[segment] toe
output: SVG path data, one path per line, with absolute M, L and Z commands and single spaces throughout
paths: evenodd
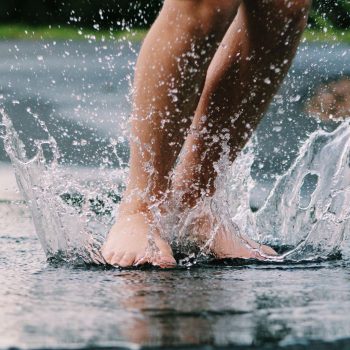
M 119 253 L 115 253 L 111 259 L 110 264 L 111 265 L 116 266 L 116 267 L 120 266 L 120 262 L 121 262 L 125 254 L 126 253 L 123 252 Z
M 113 260 L 114 252 L 103 247 L 102 246 L 101 252 L 103 259 L 109 264 L 111 264 L 112 258 Z
M 177 265 L 176 261 L 173 256 L 159 256 L 153 263 L 153 265 L 158 266 L 162 268 L 171 268 L 176 266 Z
M 130 253 L 126 253 L 119 262 L 118 265 L 121 267 L 129 267 L 134 265 L 135 259 L 135 254 Z
M 152 260 L 148 257 L 150 256 L 144 255 L 138 255 L 135 259 L 134 265 L 137 266 L 139 266 L 150 263 L 150 260 Z

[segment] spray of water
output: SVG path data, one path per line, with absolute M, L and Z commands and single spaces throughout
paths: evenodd
M 349 122 L 345 121 L 333 133 L 319 130 L 312 134 L 300 150 L 300 154 L 287 172 L 278 178 L 269 195 L 259 210 L 252 210 L 250 203 L 250 194 L 256 183 L 251 174 L 251 169 L 254 159 L 254 141 L 250 142 L 232 166 L 227 169 L 225 157 L 217 164 L 219 176 L 216 183 L 217 190 L 213 198 L 207 198 L 179 220 L 174 213 L 160 217 L 157 223 L 162 226 L 164 233 L 177 251 L 189 256 L 206 256 L 206 249 L 214 238 L 219 224 L 233 234 L 277 247 L 288 247 L 287 251 L 276 257 L 266 257 L 266 260 L 283 262 L 287 260 L 300 261 L 330 258 L 338 253 L 345 234 L 349 229 L 348 221 L 350 212 L 350 131 Z M 41 244 L 48 258 L 62 260 L 72 263 L 79 262 L 105 264 L 99 250 L 113 222 L 127 174 L 127 170 L 118 170 L 108 173 L 95 170 L 94 179 L 81 177 L 81 170 L 77 170 L 78 177 L 72 171 L 68 172 L 59 163 L 60 156 L 55 139 L 51 137 L 44 123 L 39 124 L 47 134 L 47 140 L 36 140 L 37 153 L 32 159 L 27 159 L 25 148 L 6 113 L 1 110 L 4 144 L 14 168 L 19 188 L 29 206 Z M 200 249 L 195 249 L 188 234 L 194 221 L 204 212 L 209 219 L 206 229 L 210 230 L 209 240 L 203 243 Z
M 2 118 L 2 124 L 5 129 L 3 137 L 6 151 L 10 158 L 14 169 L 19 188 L 30 209 L 41 244 L 48 258 L 62 260 L 74 263 L 82 262 L 99 264 L 104 262 L 99 249 L 112 219 L 112 213 L 115 209 L 116 203 L 120 197 L 120 184 L 115 182 L 111 176 L 101 172 L 97 182 L 87 178 L 82 180 L 81 171 L 77 170 L 76 177 L 59 165 L 59 152 L 54 138 L 50 136 L 44 123 L 40 124 L 48 134 L 47 140 L 36 140 L 37 154 L 29 160 L 26 156 L 25 147 L 14 128 L 10 119 L 4 111 L 0 111 Z M 109 189 L 108 193 L 104 192 L 107 187 Z M 119 178 L 123 177 L 119 173 Z
M 247 180 L 243 181 L 231 181 L 231 189 L 228 196 L 230 215 L 243 231 L 254 239 L 278 246 L 285 246 L 293 248 L 283 254 L 278 259 L 299 261 L 333 257 L 338 253 L 345 234 L 349 231 L 348 225 L 350 202 L 349 192 L 350 188 L 349 158 L 350 146 L 350 130 L 348 121 L 344 121 L 334 132 L 319 130 L 313 133 L 301 148 L 299 155 L 289 170 L 283 175 L 279 177 L 262 207 L 257 211 L 252 211 L 249 205 L 249 198 L 237 201 L 235 194 L 249 193 L 250 189 L 254 186 L 254 182 L 249 175 L 249 168 L 244 164 L 251 164 L 251 153 L 247 152 L 240 157 L 231 170 L 231 174 L 241 173 Z

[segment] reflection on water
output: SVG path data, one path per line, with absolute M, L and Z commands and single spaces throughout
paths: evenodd
M 23 348 L 56 347 L 116 346 L 121 344 L 151 346 L 207 345 L 221 346 L 238 344 L 243 345 L 285 345 L 314 340 L 332 341 L 349 336 L 350 292 L 347 270 L 348 261 L 303 265 L 227 267 L 221 266 L 163 271 L 159 270 L 107 270 L 96 268 L 75 268 L 65 265 L 47 265 L 36 240 L 32 238 L 10 238 L 0 237 L 7 248 L 0 248 L 1 257 L 5 258 L 1 265 L 1 279 L 0 300 L 7 300 L 2 310 L 1 334 L 7 334 L 0 339 L 0 349 L 15 344 Z

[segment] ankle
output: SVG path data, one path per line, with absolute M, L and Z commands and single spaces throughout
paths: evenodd
M 212 197 L 215 191 L 215 187 L 213 182 L 210 178 L 204 177 L 201 170 L 197 171 L 187 172 L 182 172 L 179 168 L 177 175 L 176 175 L 172 184 L 172 188 L 173 200 L 177 206 L 178 206 L 183 210 L 190 209 L 196 206 L 203 198 L 208 197 Z
M 142 196 L 134 194 L 130 194 L 130 192 L 126 191 L 120 204 L 119 209 L 119 215 L 127 215 L 142 214 L 148 217 L 150 217 L 155 210 L 159 210 L 163 212 L 164 204 L 166 196 L 165 194 L 161 196 L 148 195 L 145 191 Z

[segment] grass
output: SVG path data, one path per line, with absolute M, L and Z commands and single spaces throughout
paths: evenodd
M 98 41 L 113 40 L 127 40 L 136 42 L 143 39 L 148 29 L 134 29 L 130 31 L 123 31 L 119 30 L 113 31 L 89 29 L 86 28 L 80 29 L 67 26 L 30 26 L 18 24 L 9 24 L 1 25 L 0 23 L 0 40 L 94 40 Z M 350 30 L 344 31 L 337 30 L 330 28 L 323 30 L 319 30 L 307 29 L 304 34 L 304 39 L 308 42 L 339 42 L 350 43 Z
M 323 30 L 319 30 L 307 29 L 304 33 L 304 39 L 308 42 L 341 42 L 350 44 L 350 30 L 342 31 L 331 28 L 327 28 Z
M 129 31 L 125 30 L 114 31 L 90 29 L 84 28 L 80 29 L 66 26 L 31 26 L 16 24 L 0 25 L 0 40 L 94 40 L 98 41 L 111 40 L 121 40 L 140 41 L 145 35 L 147 31 L 144 29 L 134 29 Z

